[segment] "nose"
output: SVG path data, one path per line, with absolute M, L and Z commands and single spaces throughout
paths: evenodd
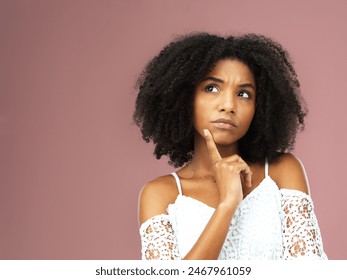
M 220 95 L 219 111 L 224 112 L 231 113 L 235 113 L 236 111 L 236 98 L 234 93 L 233 95 L 233 92 L 229 91 L 228 92 L 224 92 L 224 93 Z

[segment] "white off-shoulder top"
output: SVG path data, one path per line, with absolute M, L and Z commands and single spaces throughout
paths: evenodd
M 322 240 L 311 197 L 300 191 L 289 189 L 280 189 L 268 174 L 268 162 L 265 161 L 265 178 L 255 189 L 242 200 L 233 217 L 223 246 L 219 256 L 220 260 L 261 260 L 292 259 L 306 257 L 317 259 L 328 259 L 323 249 Z M 167 213 L 155 216 L 144 222 L 140 227 L 140 232 L 142 247 L 142 259 L 156 259 L 167 260 L 184 258 L 196 242 L 213 214 L 215 209 L 193 198 L 183 195 L 180 181 L 176 173 L 171 173 L 175 178 L 179 193 L 175 202 L 167 206 Z

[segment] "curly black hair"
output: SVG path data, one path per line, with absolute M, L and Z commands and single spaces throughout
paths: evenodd
M 238 36 L 222 37 L 217 35 L 205 33 L 194 33 L 177 37 L 174 41 L 163 48 L 160 53 L 151 60 L 143 71 L 135 85 L 139 91 L 136 102 L 133 120 L 141 129 L 143 139 L 147 142 L 153 141 L 155 145 L 154 154 L 158 160 L 163 154 L 170 157 L 169 164 L 179 168 L 192 159 L 194 151 L 193 102 L 195 88 L 199 83 L 213 68 L 219 60 L 228 58 L 240 60 L 247 65 L 254 74 L 257 92 L 255 113 L 249 129 L 245 136 L 239 140 L 239 151 L 242 158 L 249 162 L 262 162 L 266 156 L 270 162 L 275 161 L 281 153 L 291 151 L 294 147 L 297 132 L 304 129 L 304 119 L 307 114 L 305 103 L 300 94 L 300 85 L 288 53 L 280 44 L 263 35 L 249 34 Z

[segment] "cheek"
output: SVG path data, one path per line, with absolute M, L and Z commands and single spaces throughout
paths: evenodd
M 205 101 L 200 99 L 195 99 L 193 107 L 193 123 L 195 128 L 205 122 L 208 118 L 209 105 L 208 102 Z
M 245 127 L 245 129 L 248 129 L 251 124 L 255 114 L 255 108 L 252 107 L 250 108 L 246 111 L 244 111 L 244 113 L 242 117 L 241 117 L 244 121 L 243 123 Z
M 253 119 L 255 114 L 255 107 L 253 107 L 250 112 L 250 118 L 249 116 L 250 119 L 250 123 Z

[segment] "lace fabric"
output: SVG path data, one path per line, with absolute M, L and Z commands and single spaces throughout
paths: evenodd
M 235 213 L 224 244 L 218 259 L 293 259 L 306 257 L 318 259 L 328 259 L 324 252 L 320 233 L 311 198 L 303 192 L 286 189 L 279 190 L 276 184 L 269 176 L 253 192 L 244 199 Z M 141 225 L 140 232 L 142 247 L 142 259 L 150 260 L 154 259 L 167 260 L 182 259 L 195 243 L 213 213 L 214 209 L 192 198 L 179 195 L 175 203 L 168 206 L 168 214 L 156 215 Z
M 280 259 L 282 254 L 282 243 L 280 209 L 279 193 L 277 187 L 269 178 L 265 178 L 263 181 L 254 191 L 244 198 L 234 215 L 230 227 L 220 254 L 218 259 L 227 260 L 269 260 Z
M 306 257 L 321 259 L 327 259 L 327 257 L 323 250 L 323 246 L 320 232 L 317 220 L 314 211 L 313 203 L 311 197 L 299 191 L 284 189 L 280 190 L 281 194 L 282 222 L 283 244 L 283 259 L 292 259 Z
M 176 237 L 174 233 L 170 219 L 168 215 L 162 214 L 153 217 L 141 225 L 140 229 L 140 233 L 142 244 L 142 259 L 149 260 L 171 260 L 180 259 Z

